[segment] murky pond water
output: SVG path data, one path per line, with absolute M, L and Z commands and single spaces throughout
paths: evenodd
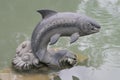
M 69 43 L 69 38 L 64 38 L 59 40 L 59 41 L 55 46 L 55 47 L 59 47 L 66 48 L 76 53 L 88 56 L 88 61 L 85 65 L 81 66 L 77 66 L 68 70 L 61 70 L 59 74 L 63 80 L 71 80 L 73 75 L 77 77 L 81 80 L 119 80 L 120 78 L 119 73 L 120 75 L 120 23 L 120 0 L 32 0 L 34 1 L 26 0 L 0 0 L 0 70 L 4 70 L 3 69 L 8 67 L 11 65 L 11 61 L 15 54 L 15 50 L 16 48 L 22 41 L 30 39 L 31 34 L 34 28 L 41 18 L 39 14 L 35 11 L 38 9 L 46 9 L 46 8 L 55 10 L 60 11 L 69 11 L 81 13 L 85 14 L 93 18 L 98 22 L 101 24 L 102 28 L 100 32 L 99 33 L 83 37 L 82 37 L 75 43 L 71 45 Z

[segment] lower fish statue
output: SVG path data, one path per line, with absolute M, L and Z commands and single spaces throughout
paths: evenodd
M 35 70 L 42 69 L 44 67 L 46 67 L 56 69 L 60 69 L 73 67 L 77 62 L 77 60 L 76 55 L 70 52 L 70 51 L 65 50 L 61 50 L 57 51 L 59 50 L 56 51 L 55 49 L 49 49 L 48 52 L 49 56 L 45 57 L 45 58 L 49 57 L 53 57 L 52 58 L 50 62 L 53 64 L 47 64 L 40 62 L 38 58 L 36 58 L 32 52 L 31 47 L 31 42 L 29 41 L 25 41 L 21 43 L 16 50 L 16 54 L 12 61 L 13 66 L 16 70 L 23 71 L 29 71 L 33 70 L 37 69 Z

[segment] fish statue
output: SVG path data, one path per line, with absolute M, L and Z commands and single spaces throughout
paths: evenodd
M 53 45 L 58 41 L 60 37 L 70 37 L 70 45 L 79 39 L 79 37 L 85 36 L 99 32 L 101 27 L 96 21 L 89 17 L 79 13 L 67 12 L 59 12 L 51 10 L 38 10 L 37 12 L 41 14 L 42 18 L 42 19 L 37 25 L 33 31 L 32 34 L 31 41 L 25 41 L 19 45 L 16 51 L 16 55 L 13 60 L 12 63 L 14 68 L 18 70 L 31 70 L 41 68 L 46 66 L 52 68 L 58 68 L 62 69 L 64 68 L 73 67 L 77 62 L 77 58 L 75 54 L 73 54 L 73 52 L 66 50 L 59 50 L 55 51 L 51 50 L 48 49 L 48 45 Z
M 79 37 L 85 36 L 99 32 L 101 27 L 96 21 L 89 17 L 78 13 L 68 12 L 59 12 L 51 10 L 37 10 L 37 12 L 41 14 L 42 18 L 42 19 L 37 25 L 33 31 L 31 39 L 31 47 L 34 55 L 38 58 L 40 62 L 47 64 L 49 66 L 53 65 L 61 67 L 61 65 L 60 65 L 62 61 L 60 63 L 59 61 L 63 58 L 63 62 L 64 60 L 64 59 L 70 63 L 72 63 L 76 61 L 76 59 L 75 55 L 70 52 L 66 51 L 68 52 L 62 50 L 55 54 L 54 54 L 51 56 L 49 51 L 47 50 L 48 46 L 49 45 L 53 45 L 58 41 L 60 37 L 70 37 L 70 45 L 79 39 Z M 61 55 L 62 57 L 60 57 Z M 74 65 L 73 63 L 72 65 Z

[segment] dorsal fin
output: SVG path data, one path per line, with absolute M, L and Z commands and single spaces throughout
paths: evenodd
M 57 13 L 56 11 L 50 10 L 37 10 L 37 12 L 39 12 L 42 16 L 43 20 L 45 18 L 47 18 Z

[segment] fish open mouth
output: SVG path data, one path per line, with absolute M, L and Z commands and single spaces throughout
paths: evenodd
M 61 68 L 70 68 L 76 65 L 77 63 L 77 59 L 75 58 L 65 57 L 63 58 L 59 61 Z
M 95 33 L 100 31 L 100 28 L 96 28 L 96 27 L 91 31 Z

